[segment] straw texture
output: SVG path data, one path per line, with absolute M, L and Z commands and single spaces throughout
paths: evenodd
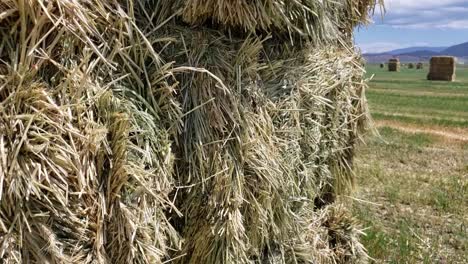
M 400 70 L 401 65 L 399 59 L 390 59 L 388 63 L 388 70 L 391 72 L 399 72 Z
M 160 17 L 179 16 L 184 22 L 194 25 L 206 25 L 225 30 L 238 30 L 246 32 L 258 32 L 295 38 L 304 38 L 316 43 L 327 41 L 336 41 L 343 32 L 350 36 L 354 27 L 360 24 L 368 22 L 368 13 L 373 11 L 376 3 L 384 4 L 382 0 L 346 0 L 334 1 L 296 0 L 292 1 L 276 0 L 210 0 L 206 1 L 194 0 L 178 0 L 174 1 L 152 0 L 146 8 L 156 13 Z
M 122 51 L 133 36 L 134 44 L 138 36 L 127 35 L 122 31 L 109 32 L 104 29 L 126 22 L 128 17 L 119 15 L 115 8 L 67 1 L 53 1 L 44 6 L 39 2 L 12 1 L 2 3 L 1 33 L 3 37 L 1 51 L 2 65 L 0 93 L 0 261 L 6 263 L 158 263 L 167 257 L 169 245 L 178 245 L 178 235 L 170 225 L 164 213 L 165 209 L 174 207 L 168 198 L 172 185 L 173 156 L 169 134 L 158 121 L 158 116 L 148 113 L 144 102 L 125 95 L 127 90 L 121 86 L 134 81 L 132 74 L 137 72 L 138 67 L 130 50 Z M 123 56 L 127 64 L 120 68 L 113 57 Z M 112 51 L 106 39 L 114 39 Z M 135 50 L 144 45 L 134 45 Z
M 352 218 L 338 202 L 337 195 L 350 192 L 353 186 L 353 165 L 354 148 L 368 122 L 364 75 L 360 57 L 351 45 L 352 27 L 366 22 L 375 1 L 188 1 L 46 1 L 3 0 L 0 5 L 0 192 L 0 262 L 11 263 L 333 263 L 365 263 L 368 257 L 358 239 L 362 233 Z
M 181 85 L 180 104 L 188 114 L 183 117 L 184 129 L 178 138 L 182 144 L 176 151 L 183 157 L 176 164 L 178 186 L 175 199 L 184 217 L 176 225 L 186 240 L 179 263 L 241 263 L 262 262 L 279 254 L 287 258 L 286 263 L 298 257 L 293 248 L 307 241 L 291 241 L 303 227 L 306 218 L 324 222 L 323 216 L 314 214 L 315 209 L 329 211 L 328 206 L 334 202 L 336 193 L 343 193 L 353 185 L 352 168 L 353 149 L 367 118 L 367 109 L 364 94 L 363 70 L 360 66 L 360 59 L 346 48 L 289 48 L 270 39 L 248 38 L 244 40 L 228 38 L 219 32 L 207 29 L 196 30 L 170 26 L 166 30 L 168 39 L 181 39 L 166 47 L 165 55 L 178 54 L 174 57 L 176 69 L 192 69 L 174 74 Z M 331 263 L 338 258 L 328 244 L 322 240 L 328 253 L 320 256 Z M 219 78 L 213 78 L 206 72 L 198 69 L 205 69 Z M 310 261 L 317 261 L 313 252 Z M 333 238 L 320 237 L 316 240 Z
M 455 57 L 445 56 L 440 56 L 438 57 L 432 57 L 430 61 L 430 66 L 429 73 L 427 77 L 428 80 L 455 81 L 456 75 L 456 61 Z

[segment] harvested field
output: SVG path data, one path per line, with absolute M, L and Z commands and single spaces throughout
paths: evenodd
M 440 82 L 432 82 L 425 79 L 426 74 L 422 71 L 417 71 L 403 70 L 397 74 L 382 70 L 376 65 L 369 65 L 368 70 L 368 76 L 375 75 L 367 94 L 374 119 L 379 120 L 389 120 L 398 121 L 405 124 L 431 125 L 445 127 L 465 127 L 468 123 L 467 107 L 468 91 L 468 68 L 462 67 L 457 68 L 458 81 L 448 83 Z M 423 118 L 412 118 L 413 115 L 423 116 Z M 389 116 L 387 113 L 393 113 Z
M 364 243 L 375 263 L 446 263 L 463 264 L 467 258 L 468 240 L 467 220 L 468 216 L 468 141 L 459 141 L 458 134 L 453 138 L 448 135 L 425 133 L 431 131 L 409 131 L 390 124 L 379 129 L 381 137 L 370 140 L 367 146 L 359 151 L 357 173 L 359 185 L 355 201 L 354 212 L 367 228 Z
M 465 263 L 467 258 L 468 240 L 468 203 L 468 109 L 465 102 L 468 97 L 468 68 L 461 67 L 457 68 L 458 80 L 450 83 L 426 81 L 424 72 L 403 69 L 401 73 L 396 74 L 380 69 L 378 65 L 368 65 L 367 70 L 369 76 L 374 75 L 368 94 L 371 112 L 381 135 L 369 139 L 367 145 L 361 148 L 358 156 L 357 175 L 359 183 L 358 192 L 354 199 L 354 212 L 367 228 L 364 243 L 375 263 Z

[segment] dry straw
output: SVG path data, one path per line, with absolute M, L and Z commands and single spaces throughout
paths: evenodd
M 210 0 L 206 1 L 198 0 L 177 0 L 173 1 L 153 0 L 145 8 L 157 13 L 157 18 L 162 19 L 178 14 L 184 22 L 194 25 L 211 25 L 226 30 L 234 30 L 240 32 L 258 32 L 296 38 L 305 38 L 315 43 L 323 41 L 337 40 L 337 36 L 345 32 L 348 38 L 352 33 L 354 27 L 362 23 L 367 23 L 369 14 L 378 2 L 383 8 L 383 0 L 330 1 L 302 0 L 295 1 L 273 0 Z
M 429 73 L 427 77 L 428 80 L 455 81 L 456 75 L 456 59 L 455 57 L 443 56 L 439 56 L 437 57 L 432 57 L 430 61 L 430 68 Z
M 361 233 L 352 219 L 336 201 L 336 194 L 348 192 L 353 186 L 352 172 L 354 148 L 367 121 L 364 74 L 359 57 L 350 45 L 352 27 L 365 20 L 375 1 L 304 1 L 225 1 L 125 1 L 85 2 L 58 0 L 48 2 L 13 0 L 0 3 L 1 60 L 0 71 L 0 262 L 14 263 L 354 263 L 366 261 L 367 256 L 359 240 Z
M 144 42 L 136 27 L 129 24 L 128 16 L 114 6 L 99 5 L 58 0 L 43 6 L 40 1 L 21 1 L 1 2 L 2 66 L 0 94 L 0 261 L 7 263 L 159 263 L 169 256 L 169 249 L 178 245 L 178 235 L 169 223 L 164 211 L 174 207 L 168 197 L 173 188 L 172 172 L 174 159 L 168 133 L 159 115 L 163 113 L 155 107 L 165 108 L 165 118 L 180 113 L 170 111 L 170 99 L 165 102 L 135 100 L 136 96 L 125 96 L 129 86 L 137 92 L 151 91 L 153 82 L 159 98 L 171 88 L 163 82 L 165 73 L 156 53 Z M 143 79 L 145 63 L 154 64 L 154 70 Z M 146 98 L 153 98 L 152 94 L 145 92 Z
M 333 193 L 351 186 L 352 147 L 357 139 L 357 133 L 366 117 L 366 110 L 362 100 L 363 83 L 352 82 L 363 77 L 356 57 L 345 50 L 325 49 L 315 53 L 302 49 L 288 51 L 270 40 L 261 41 L 250 38 L 238 42 L 227 38 L 215 31 L 197 31 L 179 27 L 168 27 L 168 38 L 183 36 L 180 41 L 167 47 L 167 54 L 181 54 L 175 58 L 176 64 L 207 68 L 222 80 L 226 87 L 221 86 L 208 75 L 188 72 L 175 75 L 181 85 L 181 104 L 189 114 L 184 117 L 184 131 L 178 138 L 183 143 L 178 151 L 184 157 L 176 166 L 180 185 L 189 186 L 178 191 L 177 205 L 185 216 L 177 225 L 186 241 L 182 250 L 183 256 L 179 259 L 179 263 L 247 263 L 255 259 L 266 261 L 283 254 L 289 262 L 296 258 L 315 262 L 314 256 L 299 256 L 293 249 L 309 242 L 305 240 L 295 241 L 290 240 L 298 230 L 305 228 L 299 215 L 318 207 L 323 207 L 333 202 Z M 330 262 L 338 257 L 330 247 L 328 253 L 320 257 Z M 321 220 L 309 212 L 307 218 Z M 318 254 L 313 249 L 308 254 Z
M 388 70 L 391 72 L 399 72 L 400 70 L 400 63 L 399 59 L 390 59 L 388 63 Z

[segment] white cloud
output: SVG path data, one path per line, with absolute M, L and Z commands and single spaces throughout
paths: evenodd
M 423 0 L 425 1 L 417 0 L 385 0 L 385 4 L 388 8 L 397 9 L 414 9 L 431 8 L 443 6 L 448 6 L 458 4 L 466 3 L 466 0 Z
M 463 20 L 445 21 L 443 23 L 435 22 L 425 22 L 417 23 L 405 24 L 403 23 L 398 25 L 394 25 L 394 27 L 398 28 L 402 28 L 423 29 L 468 29 L 468 19 Z
M 416 42 L 406 43 L 386 42 L 373 42 L 369 43 L 362 43 L 357 46 L 361 49 L 362 53 L 381 53 L 399 49 L 411 47 L 429 47 L 431 43 L 425 42 Z
M 376 24 L 382 24 L 400 28 L 439 28 L 462 29 L 468 28 L 468 20 L 467 16 L 468 12 L 468 0 L 427 0 L 423 1 L 419 0 L 386 0 L 386 14 L 383 22 L 378 15 L 375 19 Z
M 375 42 L 373 43 L 366 43 L 359 45 L 363 53 L 380 53 L 392 50 L 398 49 L 403 47 L 402 45 L 398 43 L 386 42 Z
M 439 37 L 436 35 L 432 36 L 429 32 L 438 32 L 445 31 L 450 32 L 454 30 L 468 29 L 468 0 L 385 0 L 386 12 L 383 19 L 379 12 L 375 13 L 374 20 L 375 25 L 384 25 L 376 32 L 380 32 L 374 36 L 368 35 L 365 42 L 359 41 L 359 46 L 364 53 L 378 53 L 402 48 L 418 46 L 419 47 L 432 46 L 432 43 L 411 43 L 411 40 L 417 40 L 423 34 L 429 34 L 423 40 L 428 40 Z M 417 34 L 414 37 L 401 35 L 412 31 L 403 30 L 399 31 L 398 29 L 416 29 Z M 389 26 L 395 29 L 389 30 L 389 34 L 395 37 L 382 36 L 382 30 L 386 30 Z M 379 41 L 378 38 L 385 39 L 384 41 Z

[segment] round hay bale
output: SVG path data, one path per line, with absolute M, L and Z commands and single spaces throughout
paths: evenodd
M 382 62 L 380 65 L 380 69 L 381 67 L 383 69 L 385 66 Z
M 408 69 L 414 69 L 414 64 L 413 63 L 409 63 L 408 65 Z
M 424 68 L 423 63 L 419 62 L 421 63 L 419 63 L 416 65 L 416 69 L 423 69 Z

